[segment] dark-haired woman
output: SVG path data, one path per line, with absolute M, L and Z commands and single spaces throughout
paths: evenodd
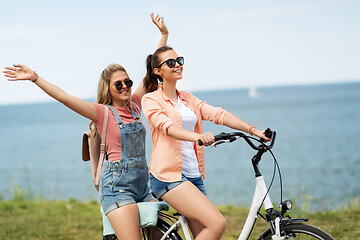
M 10 81 L 23 80 L 29 80 L 38 86 L 46 93 L 72 110 L 92 121 L 96 127 L 92 129 L 94 135 L 102 132 L 105 109 L 110 107 L 106 139 L 106 151 L 107 157 L 102 166 L 99 188 L 100 202 L 103 210 L 109 219 L 118 239 L 141 239 L 139 227 L 139 222 L 137 202 L 153 200 L 148 183 L 149 177 L 147 163 L 145 157 L 145 129 L 141 120 L 141 100 L 146 91 L 142 82 L 132 95 L 132 81 L 124 68 L 118 64 L 110 64 L 101 74 L 99 81 L 97 103 L 88 102 L 73 96 L 39 76 L 32 70 L 24 65 L 14 65 L 14 67 L 6 67 L 4 72 Z M 163 20 L 158 16 L 151 15 L 152 20 L 159 29 L 162 35 L 158 47 L 166 45 L 168 34 L 167 28 Z
M 206 147 L 214 142 L 214 136 L 211 132 L 203 133 L 202 120 L 212 121 L 216 124 L 220 124 L 261 137 L 268 141 L 263 132 L 246 123 L 220 107 L 213 107 L 195 97 L 191 93 L 177 90 L 176 86 L 178 81 L 182 79 L 184 58 L 179 56 L 172 48 L 166 46 L 160 48 L 152 55 L 147 57 L 147 74 L 144 83 L 148 93 L 142 99 L 143 112 L 148 122 L 152 135 L 153 146 L 149 168 L 151 189 L 157 198 L 161 198 L 182 214 L 186 218 L 195 239 L 220 239 L 224 231 L 226 223 L 224 217 L 208 199 L 204 183 L 205 176 L 204 147 L 197 144 L 200 139 Z M 159 80 L 161 84 L 157 85 Z

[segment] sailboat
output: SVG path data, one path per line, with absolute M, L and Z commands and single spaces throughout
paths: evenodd
M 253 87 L 250 87 L 248 93 L 249 97 L 254 99 L 256 98 L 260 98 L 261 96 L 261 95 L 257 90 L 255 86 L 251 86 Z

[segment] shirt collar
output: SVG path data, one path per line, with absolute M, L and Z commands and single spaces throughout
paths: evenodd
M 171 100 L 167 97 L 163 91 L 162 85 L 159 85 L 159 91 L 163 98 L 165 100 L 169 102 L 171 102 Z M 186 101 L 186 100 L 181 92 L 176 89 L 177 94 L 180 98 L 182 101 Z

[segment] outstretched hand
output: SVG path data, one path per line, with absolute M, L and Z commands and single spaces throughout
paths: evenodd
M 34 73 L 34 71 L 27 67 L 28 66 L 18 64 L 14 64 L 13 67 L 5 67 L 5 69 L 7 70 L 3 71 L 5 77 L 7 77 L 9 81 L 26 80 L 31 80 Z
M 167 35 L 169 33 L 164 21 L 164 19 L 158 15 L 156 16 L 153 14 L 155 13 L 151 13 L 150 15 L 154 24 L 157 26 L 160 31 L 162 35 Z

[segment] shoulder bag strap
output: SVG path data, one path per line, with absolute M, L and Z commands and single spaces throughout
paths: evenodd
M 101 136 L 100 153 L 100 155 L 98 165 L 97 172 L 96 172 L 95 185 L 99 185 L 99 181 L 100 179 L 103 162 L 105 155 L 105 144 L 108 119 L 108 116 L 109 110 L 107 106 L 105 106 L 105 111 L 104 115 L 103 128 Z

